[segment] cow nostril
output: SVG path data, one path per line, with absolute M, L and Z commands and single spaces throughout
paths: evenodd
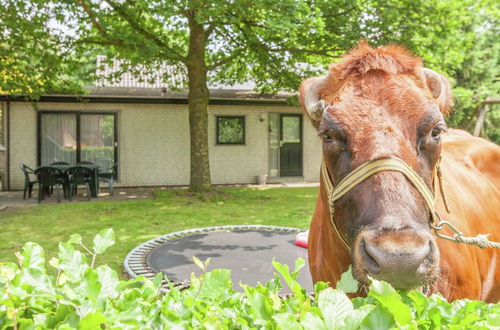
M 428 248 L 424 250 L 429 252 L 423 254 L 424 256 L 418 268 L 418 272 L 424 273 L 426 270 L 429 264 L 432 264 L 435 256 L 435 248 L 432 243 L 432 241 L 429 241 Z
M 381 269 L 379 263 L 376 261 L 375 256 L 370 253 L 369 248 L 367 248 L 367 244 L 364 239 L 362 240 L 361 240 L 359 248 L 360 248 L 362 259 L 364 265 L 370 273 L 375 274 L 379 274 Z

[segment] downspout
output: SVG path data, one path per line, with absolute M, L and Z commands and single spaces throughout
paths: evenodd
M 11 100 L 7 99 L 6 106 L 6 132 L 5 136 L 6 140 L 6 150 L 7 148 L 6 159 L 6 190 L 9 191 L 10 189 L 10 137 L 10 101 Z

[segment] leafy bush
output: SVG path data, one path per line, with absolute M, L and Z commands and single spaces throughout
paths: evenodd
M 274 266 L 279 274 L 264 285 L 253 287 L 242 285 L 244 294 L 233 290 L 229 270 L 219 269 L 205 273 L 199 277 L 191 277 L 191 287 L 181 292 L 171 286 L 170 292 L 162 293 L 162 278 L 160 274 L 152 280 L 140 277 L 129 281 L 120 281 L 117 274 L 107 266 L 93 267 L 96 256 L 102 253 L 114 243 L 114 234 L 111 228 L 100 232 L 94 239 L 92 249 L 83 245 L 80 235 L 72 235 L 67 242 L 60 243 L 58 257 L 50 260 L 49 265 L 57 269 L 56 277 L 47 274 L 44 250 L 36 243 L 26 243 L 22 252 L 17 254 L 19 265 L 12 263 L 0 263 L 0 329 L 57 328 L 61 329 L 78 328 L 87 329 L 106 328 L 133 329 L 137 328 L 214 329 L 239 329 L 262 328 L 308 329 L 405 328 L 488 328 L 500 326 L 500 306 L 477 301 L 462 300 L 449 303 L 439 294 L 427 298 L 418 291 L 398 292 L 386 283 L 374 280 L 366 298 L 349 299 L 345 292 L 353 292 L 358 285 L 349 273 L 344 274 L 336 289 L 329 288 L 325 283 L 316 283 L 314 299 L 308 295 L 296 280 L 298 272 L 304 265 L 304 260 L 297 260 L 294 271 L 290 272 L 287 266 L 274 261 Z M 279 293 L 283 282 L 289 286 L 294 294 L 287 298 L 280 298 Z M 196 264 L 205 270 L 209 261 L 203 263 L 195 258 Z

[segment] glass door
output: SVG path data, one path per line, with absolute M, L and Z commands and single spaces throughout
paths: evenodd
M 73 165 L 77 160 L 77 118 L 76 114 L 59 114 L 48 113 L 42 115 L 40 124 L 41 128 L 40 135 L 40 165 L 49 165 L 55 162 L 66 162 Z
M 302 176 L 302 115 L 294 114 L 280 114 L 280 140 L 279 144 L 280 150 L 280 176 Z
M 115 114 L 80 114 L 80 161 L 88 161 L 100 166 L 103 169 L 109 169 L 115 161 Z

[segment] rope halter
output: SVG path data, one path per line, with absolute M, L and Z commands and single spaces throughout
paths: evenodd
M 342 244 L 350 254 L 351 250 L 347 242 L 347 235 L 341 233 L 334 219 L 334 202 L 341 198 L 359 184 L 371 176 L 382 171 L 396 171 L 405 175 L 422 197 L 431 216 L 429 222 L 430 227 L 438 237 L 458 243 L 463 243 L 476 246 L 483 248 L 489 247 L 494 248 L 500 248 L 500 242 L 492 242 L 487 239 L 488 235 L 480 234 L 474 237 L 467 237 L 448 221 L 443 221 L 439 215 L 435 208 L 435 200 L 434 195 L 422 178 L 408 165 L 402 159 L 395 157 L 388 157 L 365 162 L 351 172 L 346 176 L 334 187 L 324 160 L 321 165 L 321 176 L 327 193 L 330 216 L 330 220 L 333 227 Z M 439 161 L 436 165 L 436 172 L 440 189 L 444 204 L 448 213 L 450 212 L 443 188 Z M 448 226 L 455 234 L 451 236 L 444 235 L 439 232 L 444 226 Z
M 396 157 L 390 157 L 367 161 L 352 171 L 346 176 L 334 187 L 324 160 L 322 161 L 321 170 L 321 174 L 326 190 L 328 197 L 328 202 L 330 213 L 330 220 L 337 235 L 340 239 L 344 247 L 350 252 L 352 252 L 347 242 L 347 235 L 341 233 L 334 219 L 334 202 L 341 198 L 359 184 L 371 176 L 382 171 L 396 171 L 404 174 L 421 195 L 431 215 L 430 225 L 436 222 L 437 218 L 434 203 L 434 198 L 433 194 L 427 185 L 419 175 L 401 159 Z

